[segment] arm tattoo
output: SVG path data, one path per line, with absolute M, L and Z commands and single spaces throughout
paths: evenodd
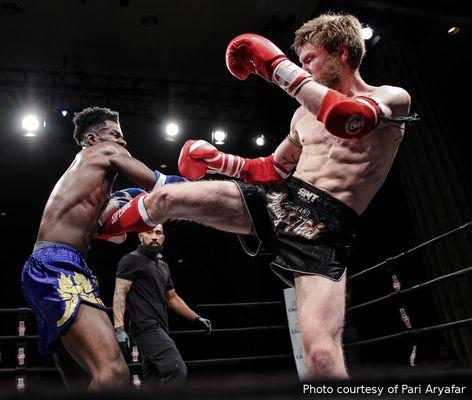
M 283 165 L 294 166 L 292 165 L 297 165 L 298 161 L 294 155 L 292 154 L 290 154 L 291 159 L 290 159 L 284 155 L 282 158 L 283 161 L 282 162 Z
M 126 302 L 124 293 L 115 293 L 115 295 L 113 299 L 113 309 L 114 323 L 115 327 L 123 326 L 124 324 L 125 304 Z
M 117 279 L 115 285 L 115 289 L 113 299 L 113 318 L 115 327 L 119 327 L 124 325 L 124 317 L 126 306 L 126 297 L 131 287 L 132 283 L 131 281 L 121 280 L 123 279 Z
M 125 296 L 124 296 L 120 294 L 113 298 L 113 316 L 115 323 L 115 325 L 123 326 L 124 322 L 124 318 L 126 306 L 126 303 Z

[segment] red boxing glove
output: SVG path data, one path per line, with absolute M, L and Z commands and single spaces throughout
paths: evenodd
M 201 159 L 194 154 L 195 158 L 191 156 L 191 151 L 195 150 L 196 147 L 198 147 L 198 142 L 202 142 L 214 148 L 218 153 L 218 150 L 208 143 L 203 141 L 188 140 L 182 147 L 178 161 L 178 168 L 181 175 L 186 178 L 190 180 L 198 180 L 202 178 L 206 175 L 207 171 L 207 162 Z M 210 159 L 211 157 L 211 150 L 209 150 Z
M 244 164 L 244 159 L 240 157 L 227 154 L 221 152 L 213 145 L 203 140 L 188 140 L 182 148 L 178 163 L 179 172 L 184 177 L 191 180 L 198 180 L 205 176 L 205 174 L 222 174 L 239 178 L 239 174 Z
M 382 111 L 378 103 L 371 98 L 362 96 L 350 98 L 332 89 L 330 89 L 324 97 L 317 116 L 317 119 L 325 124 L 326 129 L 332 134 L 339 137 L 349 139 L 362 137 L 374 129 L 381 122 Z
M 246 80 L 249 74 L 258 74 L 268 81 L 273 82 L 277 84 L 291 95 L 294 96 L 305 83 L 313 79 L 310 74 L 289 60 L 280 49 L 267 39 L 259 35 L 247 33 L 238 36 L 231 41 L 228 46 L 226 52 L 226 64 L 230 72 L 237 78 L 241 80 Z
M 188 179 L 195 180 L 202 178 L 206 173 L 213 174 L 221 174 L 242 179 L 247 183 L 260 183 L 281 182 L 288 177 L 289 173 L 283 166 L 275 161 L 272 156 L 264 158 L 252 159 L 247 159 L 234 155 L 224 153 L 220 151 L 213 145 L 203 140 L 192 141 L 186 141 L 182 149 L 178 167 L 181 174 Z

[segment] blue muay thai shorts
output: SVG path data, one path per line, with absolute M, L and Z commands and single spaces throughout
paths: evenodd
M 73 247 L 63 244 L 39 241 L 35 245 L 33 252 L 25 264 L 22 273 L 22 286 L 25 298 L 36 315 L 38 328 L 39 341 L 39 351 L 44 354 L 52 353 L 57 347 L 57 339 L 75 320 L 81 302 L 100 309 L 107 310 L 100 298 L 98 288 L 98 281 L 85 263 L 83 255 Z

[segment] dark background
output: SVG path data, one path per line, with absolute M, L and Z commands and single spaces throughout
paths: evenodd
M 307 20 L 327 10 L 351 12 L 375 30 L 377 42 L 367 42 L 368 52 L 361 70 L 362 77 L 372 85 L 391 84 L 411 88 L 393 76 L 378 76 L 376 53 L 383 44 L 400 41 L 413 48 L 417 58 L 416 71 L 432 90 L 436 110 L 448 124 L 448 140 L 467 170 L 471 168 L 469 107 L 472 17 L 460 1 L 423 2 L 419 1 L 272 1 L 266 0 L 230 2 L 212 1 L 128 1 L 54 0 L 46 1 L 0 1 L 0 226 L 1 230 L 0 307 L 25 307 L 20 282 L 21 269 L 33 246 L 43 207 L 53 186 L 79 150 L 72 138 L 71 113 L 91 105 L 108 106 L 121 112 L 121 123 L 130 152 L 149 166 L 170 174 L 177 173 L 177 161 L 181 145 L 190 138 L 210 140 L 213 128 L 224 128 L 230 136 L 221 150 L 247 157 L 269 155 L 288 132 L 290 118 L 298 104 L 277 87 L 252 76 L 247 82 L 238 82 L 227 71 L 224 60 L 225 45 L 235 36 L 244 32 L 259 33 L 271 39 L 296 61 L 290 48 L 294 30 Z M 251 258 L 244 254 L 235 235 L 220 232 L 189 222 L 173 221 L 166 224 L 165 257 L 171 267 L 176 290 L 189 304 L 281 300 L 284 286 L 268 269 L 270 257 Z M 349 268 L 351 274 L 421 242 L 413 225 L 416 211 L 408 205 L 409 193 L 401 179 L 398 160 L 380 191 L 362 217 L 358 243 Z M 277 333 L 272 335 L 216 337 L 196 337 L 178 342 L 185 360 L 195 359 L 289 353 L 289 335 Z M 127 243 L 120 246 L 98 241 L 92 243 L 87 262 L 99 278 L 101 295 L 104 303 L 111 306 L 116 265 L 121 256 L 136 247 L 137 239 L 132 233 Z M 215 328 L 285 323 L 283 307 L 274 310 L 258 309 L 240 311 L 201 309 L 202 315 L 211 318 Z M 372 308 L 352 316 L 360 338 L 364 339 L 398 331 L 403 328 L 394 305 Z M 408 365 L 408 347 L 404 342 L 364 348 L 351 366 Z M 352 304 L 390 293 L 391 278 L 383 272 L 372 274 L 351 286 Z M 428 290 L 408 298 L 408 310 L 416 328 L 438 323 L 438 313 Z M 429 275 L 422 256 L 406 259 L 400 275 L 404 288 L 427 279 Z M 46 123 L 35 138 L 23 137 L 20 127 L 21 114 L 36 111 Z M 435 358 L 445 339 L 442 335 L 424 337 L 421 343 L 429 358 Z M 182 130 L 174 143 L 166 140 L 162 130 L 169 119 L 177 120 Z M 0 320 L 1 334 L 16 334 L 16 320 L 2 316 Z M 189 324 L 172 316 L 171 329 L 190 328 Z M 262 149 L 254 145 L 254 139 L 261 132 L 268 141 Z M 451 26 L 460 26 L 460 33 L 452 36 L 446 33 Z M 404 143 L 411 140 L 412 130 L 405 135 Z M 60 116 L 61 109 L 70 110 L 67 117 Z M 418 111 L 413 95 L 412 112 Z M 125 181 L 117 180 L 118 187 L 128 185 Z M 293 368 L 290 359 L 282 367 Z M 0 365 L 9 366 L 5 356 Z M 426 121 L 434 115 L 420 115 Z

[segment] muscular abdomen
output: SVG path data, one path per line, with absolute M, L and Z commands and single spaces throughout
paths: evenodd
M 299 134 L 303 144 L 303 150 L 294 175 L 299 178 L 329 193 L 352 208 L 359 214 L 363 212 L 383 183 L 393 161 L 400 141 L 394 141 L 394 135 L 387 129 L 378 129 L 360 139 L 342 139 L 329 134 L 321 123 L 313 120 L 312 115 L 300 120 L 301 128 L 309 126 L 309 129 L 300 129 Z

